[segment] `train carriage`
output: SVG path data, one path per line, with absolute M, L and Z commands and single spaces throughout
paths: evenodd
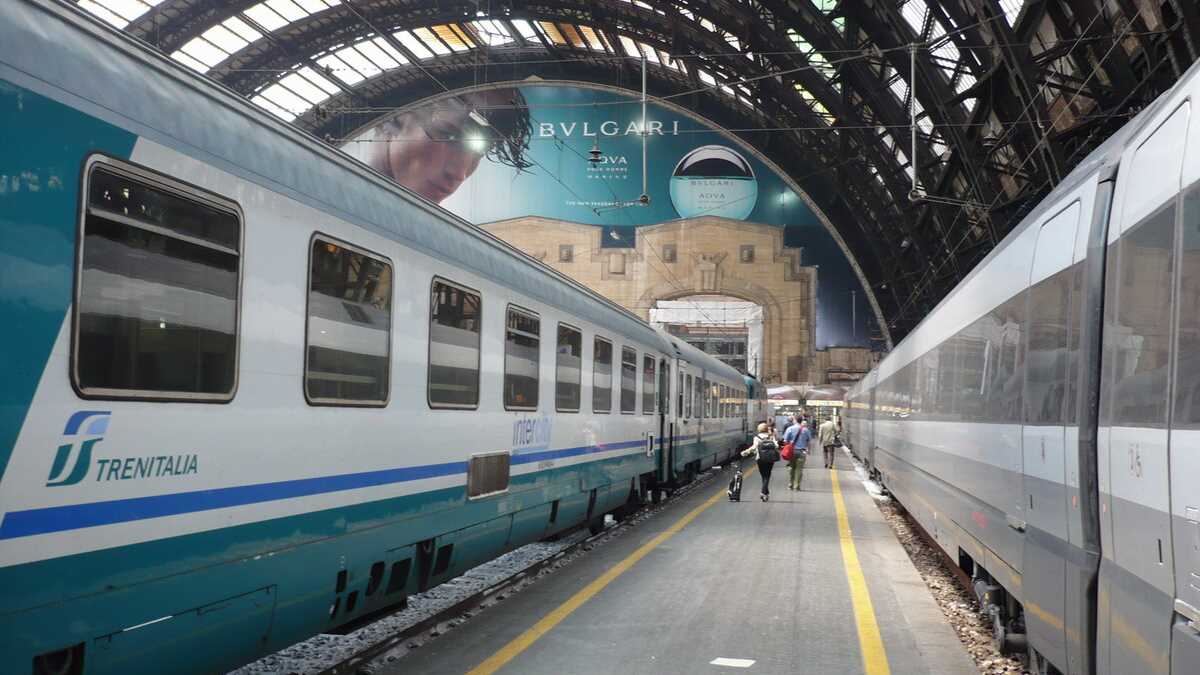
M 25 1 L 0 3 L 0 224 L 0 312 L 9 326 L 0 419 L 0 586 L 6 589 L 0 632 L 0 671 L 16 673 L 217 672 L 317 633 L 365 619 L 510 548 L 591 523 L 735 455 L 753 402 L 741 375 L 246 102 L 66 5 Z
M 1194 673 L 1200 669 L 1200 593 L 1194 580 L 1200 577 L 1200 471 L 1196 398 L 1200 257 L 1200 124 L 1190 118 L 1200 92 L 1200 69 L 1194 67 L 1171 89 L 1079 164 L 957 288 L 847 396 L 847 425 L 851 446 L 949 556 L 971 574 L 1003 649 L 1029 651 L 1031 669 L 1038 673 Z

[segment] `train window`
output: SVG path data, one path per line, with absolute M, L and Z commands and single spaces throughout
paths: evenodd
M 686 390 L 685 385 L 684 372 L 677 371 L 677 402 L 676 415 L 683 417 L 685 416 L 684 399 Z
M 540 319 L 536 314 L 510 305 L 506 313 L 505 349 L 504 362 L 504 408 L 510 410 L 535 410 L 538 405 L 540 326 Z
M 594 340 L 593 367 L 593 413 L 610 413 L 612 406 L 612 381 L 613 347 L 611 342 L 597 336 Z
M 478 292 L 435 277 L 431 285 L 430 319 L 427 390 L 428 405 L 435 408 L 473 409 L 479 405 L 479 389 L 481 313 L 481 297 Z
M 358 249 L 327 238 L 314 236 L 310 251 L 310 277 L 307 310 L 305 393 L 309 403 L 356 404 L 383 404 L 388 400 L 391 320 L 392 271 L 391 264 Z
M 664 360 L 659 370 L 657 403 L 660 414 L 670 415 L 670 408 L 669 404 L 670 400 L 670 385 L 669 368 Z
M 992 373 L 989 377 L 987 400 L 987 415 L 990 422 L 1014 423 L 1020 419 L 1022 353 L 1021 338 L 1026 306 L 1024 294 L 1020 294 L 993 310 L 995 338 L 992 345 L 995 351 L 990 363 Z
M 705 390 L 703 378 L 696 376 L 694 383 L 694 409 L 695 417 L 700 418 L 704 417 L 704 398 Z
M 683 416 L 687 418 L 692 418 L 694 392 L 693 383 L 693 376 L 689 373 L 686 377 L 686 385 L 683 392 L 684 400 L 686 408 L 683 412 Z
M 1195 429 L 1200 428 L 1200 186 L 1191 188 L 1184 201 L 1182 245 L 1182 257 L 1180 261 L 1180 289 L 1176 352 L 1177 356 L 1175 382 L 1173 427 Z
M 1085 264 L 1081 262 L 1073 265 L 1070 269 L 1071 298 L 1068 318 L 1067 349 L 1067 367 L 1065 413 L 1065 424 L 1074 425 L 1078 423 L 1078 395 L 1080 387 L 1080 350 L 1083 319 L 1082 307 L 1084 299 L 1084 276 Z
M 561 412 L 578 412 L 580 407 L 581 390 L 582 334 L 578 329 L 559 323 L 557 334 L 556 379 L 556 411 Z
M 93 397 L 230 401 L 236 389 L 241 225 L 234 207 L 136 171 L 96 164 L 88 174 L 86 211 L 83 217 L 76 303 L 73 380 L 81 395 Z
M 652 355 L 647 354 L 643 356 L 643 388 L 642 392 L 643 408 L 643 414 L 653 414 L 655 411 L 655 360 Z
M 1167 385 L 1176 208 L 1172 203 L 1124 233 L 1119 241 L 1119 251 L 1116 326 L 1106 337 L 1114 343 L 1113 425 L 1122 426 L 1163 426 L 1166 422 Z
M 1039 282 L 1030 289 L 1028 350 L 1024 398 L 1024 424 L 1037 425 L 1057 425 L 1062 423 L 1066 389 L 1068 346 L 1067 328 L 1070 314 L 1072 269 L 1067 268 Z
M 510 477 L 510 454 L 506 452 L 498 452 L 472 456 L 469 461 L 467 483 L 468 498 L 474 498 L 488 496 L 507 491 Z
M 620 412 L 630 414 L 636 412 L 637 394 L 636 390 L 637 382 L 637 353 L 633 348 L 623 347 L 622 351 L 621 374 Z

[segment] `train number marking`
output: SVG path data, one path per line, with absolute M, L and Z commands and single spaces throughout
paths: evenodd
M 1140 443 L 1134 442 L 1129 444 L 1129 466 L 1130 474 L 1135 477 L 1141 478 L 1143 474 L 1142 459 Z

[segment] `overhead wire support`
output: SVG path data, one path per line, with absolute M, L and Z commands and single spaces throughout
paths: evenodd
M 917 51 L 922 47 L 922 43 L 913 42 L 908 45 L 910 60 L 909 99 L 910 125 L 910 147 L 911 185 L 908 197 L 913 204 L 928 203 L 965 207 L 976 209 L 989 209 L 988 205 L 981 202 L 950 197 L 929 195 L 920 187 L 918 172 L 918 161 L 917 88 L 918 73 L 917 66 Z

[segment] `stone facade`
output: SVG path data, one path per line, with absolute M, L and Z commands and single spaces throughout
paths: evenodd
M 729 296 L 760 304 L 764 311 L 763 363 L 758 371 L 765 382 L 825 381 L 815 356 L 816 268 L 801 266 L 801 249 L 783 247 L 783 228 L 705 215 L 638 228 L 635 248 L 602 248 L 603 228 L 540 217 L 525 217 L 480 225 L 487 231 L 646 319 L 655 302 L 705 294 Z

